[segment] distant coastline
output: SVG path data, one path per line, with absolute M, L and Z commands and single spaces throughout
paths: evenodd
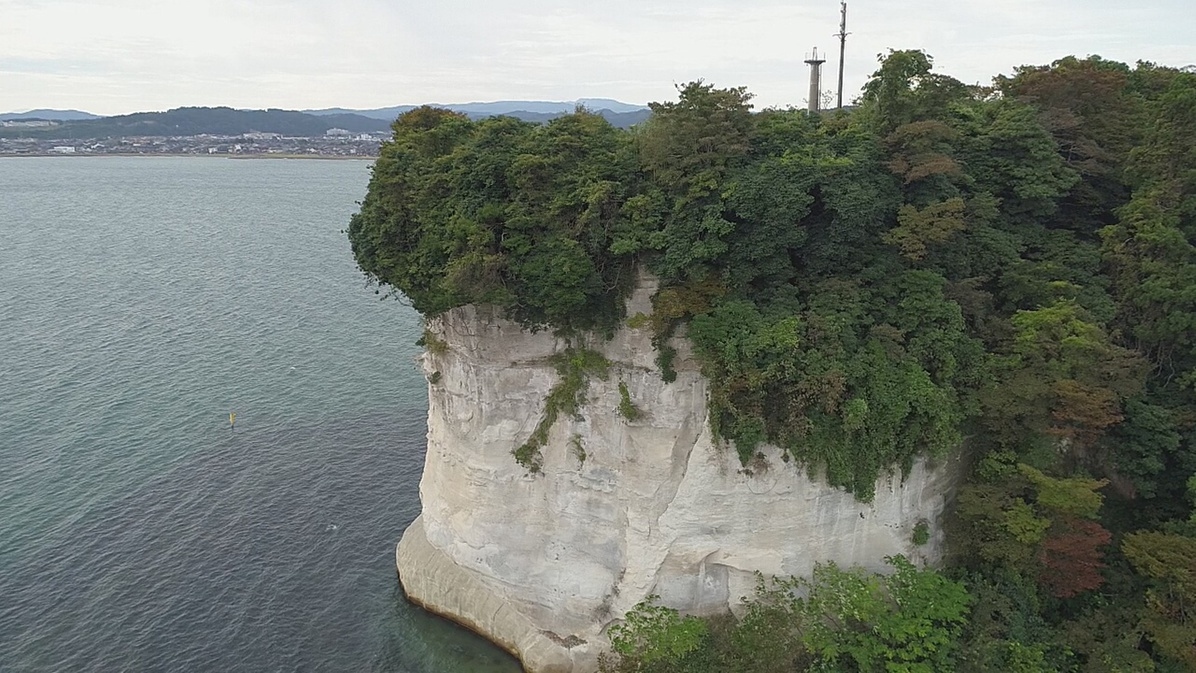
M 330 155 L 308 154 L 235 154 L 231 155 L 224 155 L 224 158 L 235 159 L 316 159 L 339 160 L 367 160 L 372 161 L 378 158 L 376 155 Z M 197 156 L 196 155 L 181 155 L 171 155 L 174 156 Z M 206 155 L 210 157 L 215 157 L 219 155 Z M 139 155 L 142 156 L 154 156 L 152 155 Z
M 0 158 L 31 158 L 35 157 L 72 158 L 124 157 L 143 158 L 162 157 L 220 159 L 258 159 L 263 160 L 280 159 L 374 161 L 378 156 L 358 155 L 310 154 L 296 153 L 258 154 L 226 154 L 174 153 L 0 153 Z
M 305 112 L 281 110 L 237 110 L 226 107 L 196 107 L 104 117 L 78 111 L 36 110 L 43 118 L 34 118 L 32 113 L 0 114 L 0 156 L 83 156 L 106 155 L 133 156 L 222 156 L 240 158 L 349 158 L 375 160 L 392 132 L 391 125 L 396 117 L 416 106 L 403 106 L 362 111 L 334 109 Z M 512 101 L 448 106 L 474 119 L 504 114 L 537 125 L 570 113 L 580 105 L 586 105 L 613 125 L 625 129 L 648 118 L 650 109 L 603 99 L 585 99 L 574 102 Z

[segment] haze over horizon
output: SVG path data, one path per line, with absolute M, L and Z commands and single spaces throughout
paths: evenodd
M 463 0 L 427 3 L 344 0 L 335 9 L 313 0 L 267 0 L 251 4 L 222 0 L 186 5 L 120 0 L 93 4 L 59 0 L 0 0 L 0 112 L 20 112 L 36 108 L 77 109 L 103 116 L 190 106 L 226 106 L 248 109 L 378 108 L 408 104 L 517 100 L 571 101 L 583 98 L 609 98 L 636 104 L 675 98 L 674 84 L 701 78 L 718 86 L 747 86 L 758 107 L 803 105 L 807 88 L 806 54 L 815 46 L 828 55 L 823 89 L 835 88 L 839 3 L 835 0 L 803 0 L 797 4 L 768 0 L 664 0 L 648 3 L 614 0 L 600 6 L 575 1 L 513 0 L 499 4 Z M 1045 64 L 1070 54 L 1082 57 L 1092 54 L 1129 63 L 1142 59 L 1179 68 L 1196 62 L 1196 16 L 1186 0 L 1144 0 L 1131 4 L 1102 0 L 1008 0 L 972 1 L 924 0 L 915 7 L 871 0 L 850 1 L 844 100 L 852 100 L 876 65 L 876 55 L 890 49 L 922 48 L 935 58 L 936 69 L 968 83 L 983 83 L 1022 64 Z

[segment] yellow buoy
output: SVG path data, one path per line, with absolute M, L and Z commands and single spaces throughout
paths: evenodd
M 229 417 L 230 427 L 234 427 L 235 426 L 235 422 L 236 414 L 232 412 L 230 412 Z

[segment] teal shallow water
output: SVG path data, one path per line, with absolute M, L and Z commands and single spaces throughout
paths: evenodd
M 426 386 L 414 363 L 419 316 L 395 301 L 379 302 L 354 266 L 343 230 L 366 186 L 366 162 L 105 157 L 0 159 L 0 669 L 7 671 L 518 671 L 514 662 L 482 640 L 406 604 L 394 578 L 393 545 L 418 510 L 418 482 L 424 451 Z

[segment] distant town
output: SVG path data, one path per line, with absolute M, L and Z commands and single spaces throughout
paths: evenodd
M 316 137 L 285 136 L 281 134 L 252 132 L 234 135 L 205 134 L 181 136 L 132 136 L 100 139 L 0 138 L 0 156 L 165 155 L 227 156 L 240 157 L 306 157 L 377 158 L 382 141 L 389 135 L 381 133 L 355 133 L 342 129 L 333 128 Z M 21 122 L 0 122 L 7 125 Z

